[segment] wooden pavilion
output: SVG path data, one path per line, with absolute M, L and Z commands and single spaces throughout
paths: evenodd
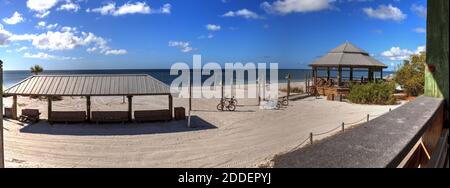
M 347 42 L 332 50 L 328 53 L 310 65 L 312 67 L 313 87 L 314 91 L 321 95 L 330 96 L 330 95 L 339 96 L 348 94 L 350 83 L 365 83 L 383 79 L 383 69 L 387 68 L 387 66 L 372 57 L 365 51 L 348 42 Z M 360 71 L 363 70 L 367 70 L 368 74 L 367 78 L 362 77 L 358 78 L 353 77 L 356 70 Z M 318 73 L 319 70 L 326 71 L 326 76 L 320 77 Z M 332 78 L 331 71 L 336 69 L 337 73 L 336 78 Z M 349 72 L 349 76 L 345 79 L 343 75 L 344 70 Z M 380 77 L 376 79 L 375 72 L 379 72 Z
M 155 120 L 170 120 L 173 116 L 173 98 L 170 91 L 170 87 L 158 80 L 148 75 L 101 75 L 38 75 L 32 76 L 14 85 L 3 92 L 4 97 L 13 97 L 13 103 L 11 108 L 12 118 L 17 120 L 17 96 L 25 96 L 46 97 L 48 101 L 48 121 L 57 121 L 67 122 L 84 120 L 85 121 L 90 121 L 97 116 L 96 122 L 101 121 L 132 121 L 133 116 L 132 107 L 132 100 L 133 96 L 148 96 L 163 95 L 168 96 L 168 109 L 153 111 L 136 111 L 134 115 L 136 119 L 140 118 L 144 120 L 149 117 Z M 91 112 L 91 97 L 103 97 L 105 96 L 122 96 L 128 98 L 128 111 L 124 112 L 119 111 L 111 112 Z M 54 97 L 86 97 L 86 111 L 74 112 L 58 112 L 52 111 L 52 101 Z

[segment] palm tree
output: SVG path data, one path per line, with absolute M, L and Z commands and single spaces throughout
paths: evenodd
M 34 66 L 30 68 L 31 73 L 36 74 L 34 75 L 38 75 L 38 74 L 43 72 L 44 70 L 41 66 L 37 65 Z

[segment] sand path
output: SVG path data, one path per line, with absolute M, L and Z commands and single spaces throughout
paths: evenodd
M 239 100 L 244 106 L 239 106 L 237 112 L 219 112 L 215 110 L 218 100 L 194 100 L 193 124 L 198 128 L 185 128 L 186 121 L 177 121 L 166 123 L 158 123 L 115 125 L 75 124 L 71 125 L 59 124 L 51 126 L 44 121 L 30 126 L 24 126 L 14 121 L 4 121 L 6 167 L 13 167 L 255 167 L 272 158 L 275 154 L 286 151 L 294 147 L 307 137 L 310 132 L 322 132 L 338 126 L 343 122 L 351 122 L 359 120 L 369 114 L 380 114 L 388 112 L 389 108 L 393 109 L 399 106 L 390 106 L 356 105 L 347 103 L 327 101 L 323 99 L 308 98 L 303 100 L 292 102 L 286 109 L 269 111 L 259 109 L 255 100 Z M 109 97 L 107 98 L 93 98 L 93 110 L 126 110 L 126 104 L 122 104 L 122 97 Z M 133 109 L 155 109 L 167 107 L 166 97 L 136 97 Z M 85 110 L 85 101 L 81 98 L 68 98 L 63 101 L 54 103 L 54 110 Z M 46 102 L 22 97 L 18 99 L 21 108 L 39 108 L 43 112 L 42 117 L 46 118 Z M 187 106 L 187 99 L 175 99 L 174 106 Z M 4 100 L 7 107 L 11 102 L 9 98 Z

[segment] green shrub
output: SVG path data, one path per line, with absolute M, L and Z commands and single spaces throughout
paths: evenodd
M 425 67 L 426 53 L 416 54 L 411 56 L 410 60 L 405 60 L 401 68 L 396 72 L 394 77 L 394 81 L 401 85 L 402 87 L 409 96 L 418 96 L 424 93 L 424 82 L 425 84 L 424 75 Z
M 372 104 L 387 105 L 391 105 L 396 103 L 396 99 L 393 95 L 395 91 L 395 84 L 388 82 L 383 82 L 381 83 L 377 83 L 359 84 L 351 85 L 349 94 L 348 98 L 352 103 L 363 104 Z

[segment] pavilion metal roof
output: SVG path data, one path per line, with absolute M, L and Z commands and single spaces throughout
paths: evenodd
M 387 66 L 379 61 L 370 56 L 367 52 L 363 50 L 348 42 L 347 42 L 332 50 L 324 56 L 314 62 L 309 66 L 318 67 L 337 67 L 339 66 L 344 67 L 367 68 L 373 67 L 378 68 L 387 68 Z
M 158 80 L 148 75 L 102 75 L 40 75 L 32 76 L 22 81 L 7 89 L 3 93 L 4 96 L 19 95 L 58 96 L 121 96 L 144 95 L 166 95 L 170 94 L 170 87 Z

